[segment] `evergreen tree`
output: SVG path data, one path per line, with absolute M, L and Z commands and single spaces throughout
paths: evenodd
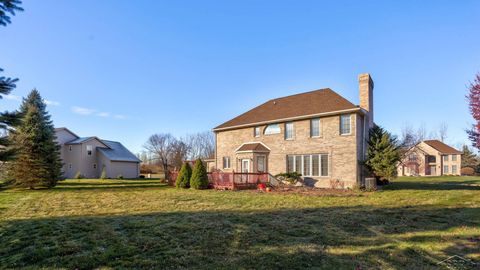
M 176 182 L 176 187 L 179 188 L 189 188 L 190 186 L 190 179 L 192 174 L 192 170 L 188 162 L 185 162 L 182 166 L 177 177 Z
M 206 189 L 208 186 L 208 177 L 206 169 L 201 159 L 196 159 L 194 167 L 190 181 L 190 187 L 194 188 L 195 189 Z
M 469 167 L 477 171 L 478 166 L 480 162 L 479 161 L 478 156 L 473 153 L 467 145 L 465 145 L 464 144 L 462 153 L 461 166 L 462 168 Z
M 376 126 L 370 129 L 370 136 L 368 142 L 367 157 L 365 163 L 367 169 L 377 178 L 381 178 L 390 180 L 397 176 L 396 164 L 400 161 L 399 148 L 396 138 L 379 126 Z
M 12 163 L 12 173 L 17 185 L 32 188 L 39 186 L 49 187 L 53 187 L 61 177 L 61 169 L 62 165 L 60 157 L 60 147 L 55 141 L 55 136 L 54 127 L 49 115 L 46 110 L 46 106 L 37 90 L 33 90 L 28 97 L 24 99 L 20 109 L 19 115 L 21 115 L 22 120 L 13 133 L 11 137 L 11 144 L 14 146 L 17 153 L 17 158 Z
M 4 170 L 3 166 L 5 165 L 4 162 L 11 160 L 14 156 L 14 149 L 8 144 L 8 140 L 7 138 L 9 126 L 14 124 L 18 121 L 18 117 L 11 113 L 7 112 L 2 112 L 4 113 L 0 113 L 0 169 Z M 12 21 L 11 20 L 10 15 L 15 15 L 15 11 L 20 11 L 24 10 L 20 7 L 21 1 L 17 0 L 0 0 L 0 25 L 5 26 Z M 16 86 L 18 79 L 14 78 L 14 79 L 4 76 L 0 76 L 0 99 L 2 99 L 2 95 L 8 95 Z M 0 74 L 4 70 L 0 68 Z

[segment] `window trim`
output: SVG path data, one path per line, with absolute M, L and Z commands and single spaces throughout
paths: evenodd
M 295 131 L 294 122 L 285 122 L 284 127 L 284 140 L 285 140 L 289 141 L 294 140 L 295 136 Z M 287 125 L 288 125 L 291 124 L 292 130 L 291 138 L 287 138 Z
M 458 174 L 458 170 L 457 165 L 452 165 L 451 172 L 451 174 L 456 174 L 454 175 Z M 455 167 L 455 172 L 454 170 Z
M 352 114 L 343 114 L 339 116 L 339 132 L 340 136 L 345 136 L 352 135 Z M 342 133 L 342 117 L 344 116 L 348 116 L 349 118 L 349 132 L 347 133 Z
M 448 162 L 449 160 L 449 155 L 443 155 L 443 160 L 444 162 Z
M 92 156 L 93 154 L 93 145 L 86 145 L 86 149 L 87 153 L 88 156 Z M 91 150 L 88 149 L 91 148 Z
M 297 154 L 287 155 L 286 159 L 287 165 L 287 172 L 289 172 L 289 165 L 288 163 L 289 157 L 293 157 L 293 161 L 292 168 L 294 169 L 293 172 L 296 172 L 302 174 L 302 177 L 319 178 L 327 178 L 331 177 L 331 159 L 329 154 L 327 153 L 322 153 L 318 154 Z M 313 156 L 318 156 L 318 176 L 313 175 Z M 322 175 L 322 156 L 327 156 L 327 173 L 326 175 Z M 305 167 L 304 164 L 305 160 L 305 156 L 309 156 L 309 168 L 310 172 L 308 174 L 304 174 L 303 171 Z M 301 167 L 301 172 L 297 172 L 296 170 L 297 164 L 296 164 L 298 155 L 299 156 L 301 157 L 300 162 L 301 164 L 300 169 Z
M 457 161 L 457 155 L 456 154 L 452 154 L 451 157 L 451 161 Z
M 272 124 L 268 124 L 265 128 L 263 132 L 264 135 L 272 135 L 281 134 L 281 128 L 279 123 L 274 123 Z M 267 131 L 270 126 L 278 126 L 278 132 L 272 133 L 266 133 Z
M 321 119 L 319 118 L 314 118 L 310 119 L 310 138 L 320 138 L 322 134 L 321 129 Z M 314 120 L 318 120 L 318 135 L 313 136 L 313 122 Z
M 261 133 L 261 127 L 259 126 L 255 126 L 254 129 L 254 137 L 260 137 Z M 257 133 L 258 130 L 258 135 Z
M 448 165 L 444 165 L 443 168 L 443 174 L 450 174 L 449 171 L 449 166 Z
M 231 169 L 231 161 L 229 156 L 224 156 L 222 159 L 222 168 L 225 169 Z
M 267 155 L 257 155 L 256 158 L 256 168 L 257 172 L 259 172 L 263 173 L 267 172 L 267 167 L 266 162 L 267 164 L 266 159 L 267 161 L 266 156 Z M 258 163 L 259 158 L 263 158 L 263 171 L 260 171 L 259 168 L 259 161 Z

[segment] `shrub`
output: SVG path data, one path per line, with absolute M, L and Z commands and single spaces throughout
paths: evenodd
M 79 170 L 75 175 L 74 178 L 77 179 L 83 179 L 84 177 Z
M 107 179 L 106 167 L 104 166 L 103 166 L 100 178 L 103 179 Z
M 282 181 L 287 181 L 291 184 L 295 184 L 296 183 L 300 180 L 302 175 L 296 172 L 290 172 L 288 173 L 281 173 L 276 175 L 275 177 L 280 179 Z
M 145 179 L 145 176 L 144 175 L 140 175 L 139 178 L 141 179 Z
M 195 162 L 194 168 L 190 180 L 190 187 L 194 188 L 195 189 L 206 189 L 208 186 L 208 177 L 206 169 L 201 159 L 197 159 Z
M 461 169 L 461 175 L 473 176 L 475 174 L 475 170 L 473 168 L 469 167 L 465 167 Z
M 124 178 L 122 174 L 119 174 L 117 177 L 117 179 L 124 179 Z
M 189 188 L 190 186 L 190 180 L 192 173 L 192 171 L 190 166 L 187 161 L 182 166 L 180 171 L 177 177 L 176 182 L 176 187 L 179 188 Z

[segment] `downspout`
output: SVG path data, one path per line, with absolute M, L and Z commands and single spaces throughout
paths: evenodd
M 367 141 L 366 134 L 366 125 L 368 117 L 368 115 L 366 114 L 364 115 L 363 124 L 363 130 L 362 149 L 362 159 L 363 163 L 365 162 L 366 152 L 366 139 Z M 364 165 L 362 165 L 361 170 L 361 174 L 360 185 L 361 187 L 363 183 L 364 185 L 365 174 L 365 170 Z

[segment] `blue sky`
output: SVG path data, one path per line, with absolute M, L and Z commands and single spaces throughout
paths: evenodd
M 18 77 L 20 81 L 11 98 L 0 101 L 0 110 L 15 110 L 19 104 L 14 96 L 24 96 L 35 86 L 50 103 L 48 107 L 57 126 L 67 126 L 81 136 L 97 135 L 102 138 L 121 141 L 134 152 L 139 152 L 149 135 L 159 132 L 170 132 L 178 136 L 210 129 L 269 99 L 326 87 L 333 89 L 354 103 L 358 104 L 357 74 L 370 72 L 375 82 L 375 115 L 377 123 L 397 134 L 406 122 L 416 127 L 423 123 L 430 131 L 446 121 L 449 127 L 448 142 L 458 145 L 466 141 L 465 129 L 471 121 L 465 101 L 466 87 L 480 69 L 479 1 L 227 1 L 144 1 L 108 0 L 63 1 L 24 1 L 24 11 L 13 18 L 11 26 L 0 27 L 0 67 L 5 69 L 4 75 Z

